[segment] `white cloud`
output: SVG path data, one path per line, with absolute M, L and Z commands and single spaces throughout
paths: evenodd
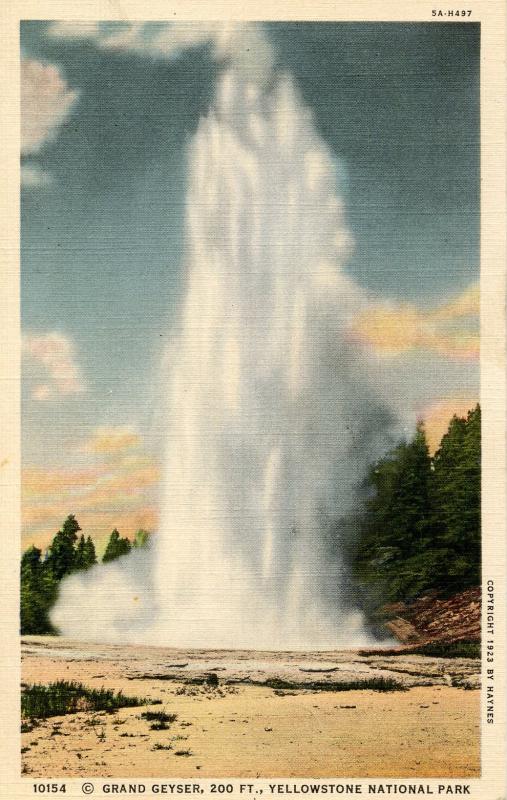
M 68 115 L 78 96 L 77 92 L 69 88 L 57 65 L 47 64 L 34 60 L 24 59 L 21 64 L 21 151 L 24 155 L 37 153 L 47 141 L 51 141 L 55 138 L 59 127 Z
M 35 164 L 27 163 L 29 164 L 23 164 L 21 168 L 21 182 L 24 187 L 32 188 L 43 187 L 52 183 L 52 176 L 46 171 L 45 171 Z
M 219 28 L 218 23 L 174 23 L 162 26 L 150 35 L 148 30 L 143 23 L 134 23 L 129 28 L 123 29 L 106 37 L 101 40 L 101 46 L 108 49 L 127 50 L 159 56 L 170 59 L 176 59 L 187 49 L 202 46 L 215 40 L 218 34 Z
M 77 21 L 55 21 L 49 27 L 48 32 L 51 36 L 72 39 L 93 39 L 100 33 L 99 22 Z
M 78 92 L 70 89 L 57 65 L 47 64 L 31 59 L 22 59 L 21 65 L 21 155 L 36 155 L 46 143 L 55 140 L 59 128 L 69 114 L 78 96 Z M 21 166 L 21 183 L 26 188 L 42 188 L 52 183 L 52 176 L 36 163 L 31 162 Z
M 39 400 L 46 400 L 58 395 L 63 396 L 79 394 L 86 390 L 86 384 L 76 361 L 74 345 L 70 338 L 58 332 L 54 331 L 46 334 L 29 334 L 24 336 L 22 349 L 25 360 L 24 374 L 35 383 L 32 389 L 32 398 Z
M 53 393 L 50 386 L 47 384 L 37 384 L 33 389 L 32 393 L 32 397 L 37 400 L 42 401 L 52 398 Z
M 170 22 L 154 26 L 146 23 L 131 23 L 119 26 L 117 31 L 107 30 L 94 23 L 62 22 L 54 23 L 48 30 L 49 36 L 65 38 L 86 38 L 94 40 L 99 47 L 110 50 L 134 52 L 149 56 L 173 60 L 179 58 L 185 50 L 209 44 L 214 59 L 220 62 L 230 62 L 238 69 L 247 73 L 251 79 L 261 82 L 269 75 L 273 65 L 273 54 L 271 46 L 259 23 L 217 22 Z

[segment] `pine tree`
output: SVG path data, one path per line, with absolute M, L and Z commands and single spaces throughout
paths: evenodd
M 454 416 L 434 458 L 434 491 L 437 504 L 439 539 L 442 545 L 447 550 L 448 576 L 447 583 L 449 588 L 464 587 L 478 583 L 480 579 L 480 494 L 481 414 L 479 405 L 469 412 L 466 419 Z
M 90 536 L 88 536 L 85 543 L 84 548 L 85 563 L 87 568 L 97 564 L 97 560 L 95 547 L 93 541 Z
M 452 544 L 459 538 L 456 534 L 461 525 L 460 518 L 460 508 L 461 504 L 458 500 L 461 490 L 460 470 L 463 454 L 466 430 L 466 420 L 454 415 L 434 457 L 434 489 L 438 510 L 438 518 L 441 529 L 440 534 L 441 541 L 446 544 Z
M 121 538 L 117 529 L 114 529 L 111 534 L 102 560 L 105 563 L 109 562 L 129 553 L 131 549 L 131 544 L 129 538 Z
M 149 540 L 150 534 L 149 532 L 143 529 L 139 529 L 135 535 L 132 543 L 132 547 L 136 548 L 140 548 L 144 547 L 148 544 Z
M 463 480 L 465 484 L 465 499 L 463 513 L 463 521 L 470 533 L 469 545 L 471 552 L 476 554 L 478 561 L 480 556 L 481 534 L 481 410 L 479 404 L 467 414 L 463 466 Z
M 95 548 L 94 543 L 89 535 L 86 539 L 82 533 L 75 549 L 73 570 L 85 570 L 97 563 Z
M 431 459 L 423 425 L 419 424 L 412 441 L 399 444 L 389 455 L 377 463 L 370 473 L 370 482 L 374 490 L 374 495 L 367 503 L 360 545 L 356 561 L 356 571 L 363 579 L 384 582 L 386 595 L 392 599 L 402 596 L 414 595 L 431 582 L 436 560 L 432 551 L 434 543 L 434 526 Z
M 76 565 L 76 556 L 75 543 L 77 540 L 77 533 L 81 529 L 73 513 L 66 518 L 61 530 L 55 536 L 49 548 L 47 557 L 45 564 L 52 574 L 55 579 L 59 581 L 67 574 L 73 571 Z
M 368 514 L 373 531 L 377 531 L 384 543 L 394 545 L 403 555 L 410 555 L 422 546 L 428 534 L 430 523 L 428 512 L 431 504 L 431 460 L 423 426 L 419 425 L 414 439 L 408 443 L 402 443 L 374 467 L 370 474 L 370 480 L 375 490 L 375 494 L 368 504 Z
M 363 513 L 358 515 L 359 541 L 354 558 L 354 570 L 363 586 L 376 586 L 377 597 L 382 596 L 384 600 L 410 599 L 427 590 L 454 592 L 480 583 L 481 441 L 481 413 L 479 405 L 464 418 L 453 417 L 434 457 L 430 459 L 423 426 L 419 425 L 414 439 L 408 443 L 403 443 L 375 465 L 368 478 L 373 493 Z
M 57 593 L 57 583 L 50 572 L 41 560 L 41 550 L 31 545 L 24 553 L 21 560 L 20 578 L 21 582 L 20 602 L 21 634 L 41 634 L 54 632 L 49 619 L 49 610 L 55 601 Z

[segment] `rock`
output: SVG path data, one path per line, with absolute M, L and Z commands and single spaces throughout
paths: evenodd
M 384 626 L 403 644 L 422 644 L 439 641 L 454 642 L 459 640 L 480 642 L 481 616 L 481 587 L 473 587 L 450 597 L 439 597 L 436 592 L 420 597 L 411 603 L 394 603 L 384 606 L 382 610 L 388 619 Z
M 330 673 L 335 672 L 340 670 L 340 667 L 336 666 L 330 667 L 321 667 L 323 668 L 317 667 L 299 667 L 299 671 L 307 673 Z
M 420 642 L 421 637 L 418 633 L 414 625 L 406 619 L 399 617 L 396 617 L 385 624 L 385 626 L 393 635 L 399 641 L 405 644 L 412 644 Z

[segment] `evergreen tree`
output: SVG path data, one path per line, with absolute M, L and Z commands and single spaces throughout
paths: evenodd
M 459 498 L 462 490 L 460 475 L 461 461 L 463 454 L 466 431 L 466 420 L 454 415 L 434 457 L 434 490 L 437 503 L 441 542 L 452 545 L 457 539 L 456 533 L 461 526 L 459 517 L 461 505 Z
M 480 453 L 481 449 L 480 410 L 479 406 L 469 412 L 466 419 L 454 416 L 435 456 L 430 458 L 423 428 L 420 424 L 412 442 L 401 444 L 373 468 L 369 477 L 372 495 L 358 521 L 360 529 L 359 543 L 354 558 L 354 570 L 363 586 L 375 586 L 384 600 L 408 600 L 430 589 L 449 592 L 458 591 L 480 582 L 480 486 L 481 476 Z
M 74 569 L 77 570 L 87 569 L 97 563 L 96 554 L 94 544 L 90 536 L 85 539 L 84 535 L 82 534 L 79 539 L 75 552 Z
M 41 560 L 41 550 L 31 545 L 23 555 L 21 561 L 21 585 L 20 600 L 21 634 L 41 634 L 54 632 L 49 619 L 49 610 L 56 598 L 57 592 L 57 582 Z
M 390 454 L 375 465 L 370 474 L 370 482 L 374 491 L 373 496 L 367 503 L 359 550 L 356 559 L 356 571 L 364 580 L 384 583 L 386 597 L 391 599 L 414 596 L 432 580 L 438 558 L 434 550 L 434 524 L 432 482 L 432 465 L 423 424 L 419 424 L 412 441 L 399 444 Z
M 131 544 L 129 539 L 120 537 L 118 530 L 114 529 L 111 534 L 102 560 L 105 563 L 109 562 L 129 553 L 131 549 Z
M 85 543 L 84 548 L 84 557 L 86 568 L 88 568 L 96 564 L 97 564 L 97 560 L 95 547 L 93 541 L 90 536 L 88 536 Z
M 480 488 L 481 472 L 480 458 L 481 454 L 481 414 L 479 405 L 469 412 L 466 419 L 454 416 L 434 458 L 434 489 L 437 505 L 439 536 L 440 543 L 447 550 L 448 572 L 447 582 L 450 589 L 455 586 L 463 587 L 476 584 L 480 581 L 480 508 L 481 492 Z
M 53 577 L 58 581 L 75 569 L 76 565 L 76 556 L 75 543 L 77 540 L 77 533 L 81 529 L 74 515 L 70 514 L 67 518 L 64 523 L 61 530 L 55 536 L 49 548 L 47 557 L 45 564 L 52 573 Z
M 370 474 L 370 481 L 376 492 L 367 505 L 367 514 L 374 538 L 381 537 L 384 544 L 394 546 L 402 555 L 409 555 L 422 547 L 429 534 L 431 521 L 428 514 L 431 503 L 431 460 L 423 426 L 419 425 L 414 439 L 408 443 L 402 443 L 374 467 Z
M 132 547 L 137 548 L 144 547 L 148 544 L 150 533 L 143 529 L 139 529 L 135 535 L 132 543 Z
M 481 546 L 481 410 L 478 403 L 475 408 L 468 413 L 467 417 L 463 465 L 463 479 L 465 486 L 465 497 L 463 521 L 470 533 L 469 551 L 476 554 L 479 561 Z

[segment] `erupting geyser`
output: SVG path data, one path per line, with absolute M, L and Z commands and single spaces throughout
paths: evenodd
M 190 149 L 186 227 L 185 298 L 167 358 L 167 453 L 160 526 L 149 554 L 138 553 L 66 580 L 53 619 L 63 634 L 91 639 L 149 642 L 175 646 L 273 649 L 324 648 L 360 645 L 368 641 L 361 613 L 354 608 L 346 566 L 325 548 L 325 534 L 332 522 L 352 512 L 357 501 L 357 487 L 369 464 L 386 449 L 391 419 L 368 377 L 367 359 L 347 335 L 351 319 L 363 302 L 361 292 L 341 271 L 350 244 L 337 183 L 337 163 L 321 139 L 289 76 L 277 79 L 269 89 L 260 87 L 232 68 L 222 74 L 213 108 L 201 121 Z

